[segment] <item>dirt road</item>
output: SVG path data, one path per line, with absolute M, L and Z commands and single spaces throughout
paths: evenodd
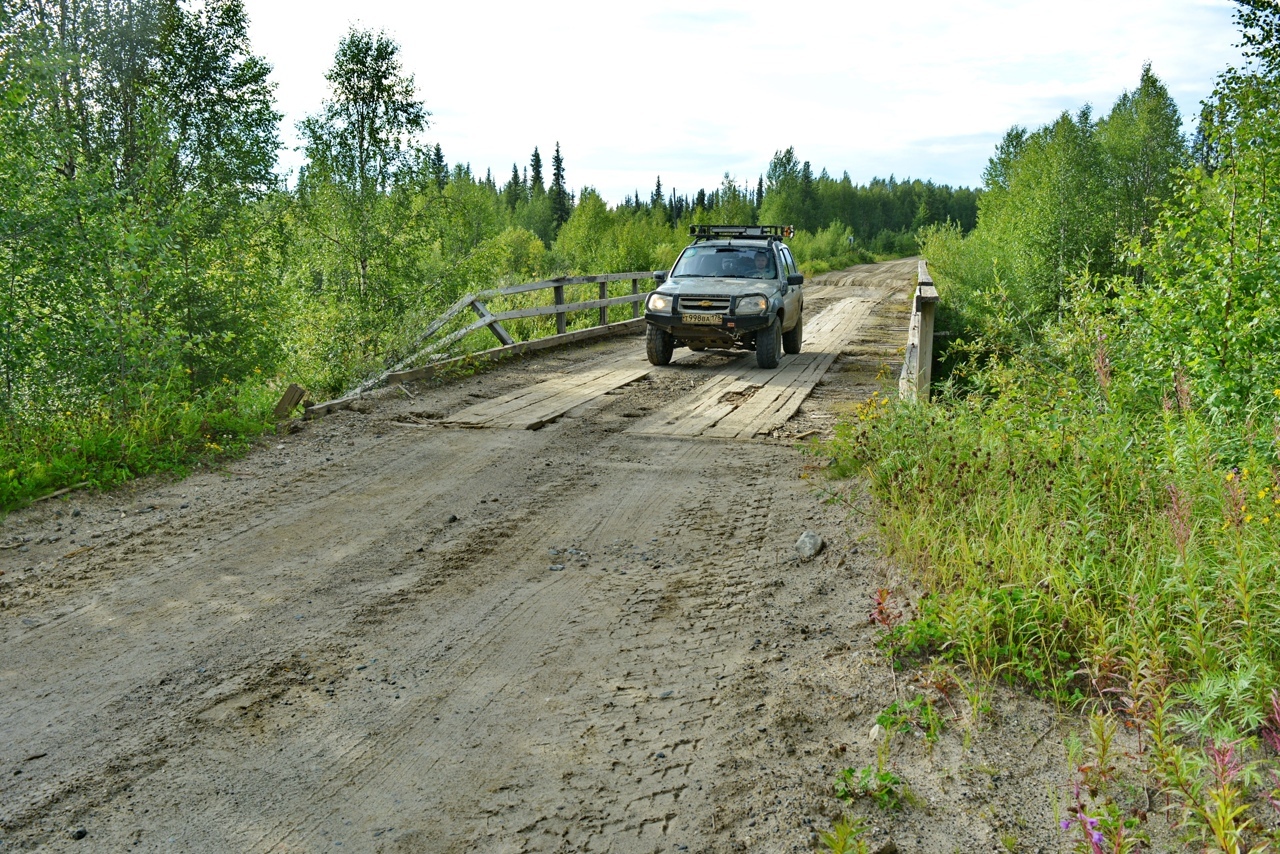
M 753 370 L 751 357 L 708 350 L 650 370 L 636 337 L 552 353 L 442 385 L 385 390 L 361 405 L 267 442 L 246 458 L 175 483 L 146 482 L 105 496 L 75 495 L 8 516 L 0 533 L 0 852 L 39 847 L 71 851 L 546 851 L 807 850 L 845 807 L 832 796 L 831 775 L 875 759 L 868 728 L 905 689 L 876 649 L 866 613 L 876 588 L 906 586 L 877 553 L 857 487 L 823 480 L 820 459 L 798 451 L 794 436 L 828 433 L 839 408 L 870 393 L 904 342 L 912 261 L 831 274 L 808 286 L 807 320 L 831 339 L 805 358 L 830 357 L 800 399 Z M 1010 797 L 1009 782 L 1060 771 L 1044 750 L 1011 754 L 1053 725 L 1046 709 L 1011 698 L 1000 721 L 1008 736 L 962 746 L 958 735 L 927 753 L 909 738 L 893 754 L 926 807 L 892 818 L 865 801 L 853 806 L 902 851 L 997 850 L 1009 833 L 1032 850 L 1052 839 L 1042 791 Z M 816 560 L 800 562 L 793 547 L 804 530 L 820 532 L 828 546 Z

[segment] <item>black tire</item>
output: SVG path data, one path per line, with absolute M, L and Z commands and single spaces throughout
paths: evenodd
M 799 354 L 802 348 L 803 334 L 803 313 L 801 313 L 797 319 L 796 323 L 792 330 L 784 333 L 782 337 L 783 348 L 786 354 Z
M 782 334 L 780 321 L 775 317 L 770 326 L 756 333 L 756 359 L 758 367 L 765 369 L 773 369 L 778 366 L 782 353 Z
M 674 348 L 674 336 L 666 330 L 650 323 L 646 330 L 646 354 L 649 362 L 654 365 L 661 366 L 668 365 L 671 360 Z

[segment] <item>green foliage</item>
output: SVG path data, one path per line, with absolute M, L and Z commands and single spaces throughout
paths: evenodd
M 880 809 L 887 811 L 900 811 L 908 800 L 904 781 L 892 771 L 866 766 L 860 769 L 846 768 L 837 775 L 834 786 L 836 796 L 842 800 L 851 801 L 863 797 L 870 797 Z
M 1143 282 L 1143 261 L 1134 255 L 1152 242 L 1152 231 L 1162 206 L 1173 196 L 1178 174 L 1188 157 L 1177 107 L 1149 66 L 1144 66 L 1137 90 L 1122 95 L 1105 119 L 1095 122 L 1088 107 L 1034 131 L 1015 126 L 1006 134 L 985 170 L 979 224 L 967 237 L 957 228 L 934 224 L 921 232 L 922 251 L 946 291 L 942 295 L 962 341 L 988 348 L 996 355 L 1032 343 L 1045 324 L 1060 319 L 1084 282 L 1106 282 L 1123 273 Z
M 866 841 L 862 838 L 866 831 L 866 820 L 862 818 L 854 818 L 844 817 L 835 822 L 831 831 L 821 833 L 818 840 L 832 854 L 867 854 L 868 848 Z
M 1096 707 L 1092 758 L 1081 762 L 1073 812 L 1061 822 L 1081 850 L 1133 850 L 1142 840 L 1114 779 L 1111 742 L 1120 720 L 1153 746 L 1147 772 L 1176 803 L 1194 844 L 1235 851 L 1266 843 L 1249 805 L 1260 784 L 1241 752 L 1260 733 L 1269 739 L 1278 714 L 1271 691 L 1280 675 L 1280 611 L 1268 592 L 1280 584 L 1280 365 L 1275 357 L 1276 201 L 1271 179 L 1280 147 L 1280 16 L 1271 5 L 1244 2 L 1240 16 L 1255 66 L 1224 74 L 1201 122 L 1196 166 L 1188 168 L 1175 108 L 1147 67 L 1138 88 L 1095 125 L 1085 110 L 1032 133 L 1013 128 L 990 160 L 978 227 L 967 236 L 954 226 L 927 227 L 921 239 L 947 310 L 939 324 L 960 334 L 944 356 L 949 375 L 932 404 L 861 407 L 831 445 L 839 473 L 864 473 L 882 504 L 883 535 L 899 557 L 915 569 L 930 594 L 920 620 L 888 634 L 893 649 L 932 650 L 964 663 L 975 676 L 997 675 L 1066 702 Z
M 890 731 L 905 733 L 918 729 L 930 744 L 937 742 L 946 727 L 946 722 L 931 701 L 925 695 L 918 695 L 905 703 L 896 701 L 877 716 L 877 723 Z

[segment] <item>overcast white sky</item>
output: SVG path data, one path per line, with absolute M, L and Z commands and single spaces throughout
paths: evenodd
M 914 0 L 831 3 L 691 0 L 629 3 L 571 2 L 513 3 L 494 0 L 424 3 L 389 0 L 246 0 L 254 49 L 273 65 L 285 144 L 296 146 L 295 121 L 319 109 L 336 45 L 350 26 L 385 31 L 400 43 L 402 59 L 432 117 L 427 139 L 441 145 L 448 163 L 469 162 L 480 177 L 490 167 L 499 185 L 539 147 L 549 180 L 551 152 L 559 141 L 571 189 L 593 186 L 613 205 L 637 189 L 647 197 L 660 174 L 665 190 L 689 193 L 718 186 L 724 172 L 753 184 L 776 151 L 793 145 L 799 158 L 836 176 L 847 170 L 856 183 L 893 175 L 975 187 L 996 143 L 1013 123 L 1036 127 L 1086 103 L 1103 115 L 1123 91 L 1134 88 L 1147 60 L 1181 107 L 1188 132 L 1218 73 L 1239 58 L 1230 0 Z M 301 156 L 288 152 L 281 165 L 296 168 Z

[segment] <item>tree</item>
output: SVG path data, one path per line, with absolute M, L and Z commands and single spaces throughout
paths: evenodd
M 1188 158 L 1186 142 L 1181 131 L 1181 117 L 1175 103 L 1148 63 L 1143 66 L 1138 88 L 1121 96 L 1105 119 L 1099 123 L 1097 131 L 1116 213 L 1115 229 L 1122 239 L 1146 245 L 1159 210 L 1173 194 L 1175 174 L 1187 164 Z
M 311 228 L 338 250 L 339 262 L 336 279 L 341 290 L 350 290 L 363 305 L 387 304 L 393 284 L 375 273 L 380 261 L 387 262 L 396 237 L 412 224 L 412 207 L 391 191 L 400 179 L 412 175 L 418 134 L 426 128 L 429 114 L 417 98 L 413 76 L 402 74 L 398 45 L 385 34 L 351 29 L 339 44 L 332 69 L 326 75 L 331 89 L 320 113 L 299 123 L 309 161 L 300 179 L 299 194 Z
M 807 220 L 807 215 L 802 186 L 802 168 L 791 146 L 784 151 L 777 151 L 771 161 L 766 174 L 765 197 L 759 213 L 762 223 L 803 226 Z M 810 171 L 810 183 L 813 178 Z
M 428 170 L 438 189 L 443 191 L 449 180 L 449 170 L 440 144 L 436 143 L 431 151 L 428 161 Z
M 545 189 L 542 172 L 542 159 L 536 145 L 531 158 L 529 183 L 530 193 L 531 197 L 538 197 L 545 194 Z
M 1280 314 L 1276 310 L 1275 282 L 1280 281 L 1280 259 L 1274 248 L 1280 241 L 1280 198 L 1274 183 L 1280 152 L 1280 8 L 1263 0 L 1238 0 L 1237 18 L 1251 67 L 1224 71 L 1207 105 L 1208 121 L 1201 122 L 1205 143 L 1214 156 L 1212 168 L 1192 168 L 1178 186 L 1154 228 L 1149 246 L 1138 256 L 1146 271 L 1146 285 L 1132 300 L 1143 344 L 1133 355 L 1156 396 L 1167 388 L 1174 370 L 1183 373 L 1196 398 L 1222 419 L 1247 421 L 1278 405 L 1274 390 L 1280 387 L 1280 357 L 1274 343 L 1280 336 Z
M 225 212 L 225 206 L 261 197 L 275 185 L 274 170 L 279 143 L 276 130 L 280 115 L 273 105 L 274 85 L 269 81 L 270 65 L 252 53 L 248 37 L 248 23 L 242 0 L 210 0 L 196 11 L 187 11 L 174 0 L 165 0 L 160 28 L 158 74 L 162 87 L 162 96 L 174 137 L 173 176 L 177 190 L 197 190 L 208 203 Z
M 558 141 L 557 141 L 552 163 L 553 167 L 552 181 L 549 193 L 554 228 L 558 230 L 568 219 L 572 211 L 569 195 L 565 183 L 564 165 Z
M 509 212 L 514 212 L 519 202 L 527 198 L 527 190 L 520 174 L 518 166 L 513 162 L 512 174 L 502 191 L 502 198 Z

